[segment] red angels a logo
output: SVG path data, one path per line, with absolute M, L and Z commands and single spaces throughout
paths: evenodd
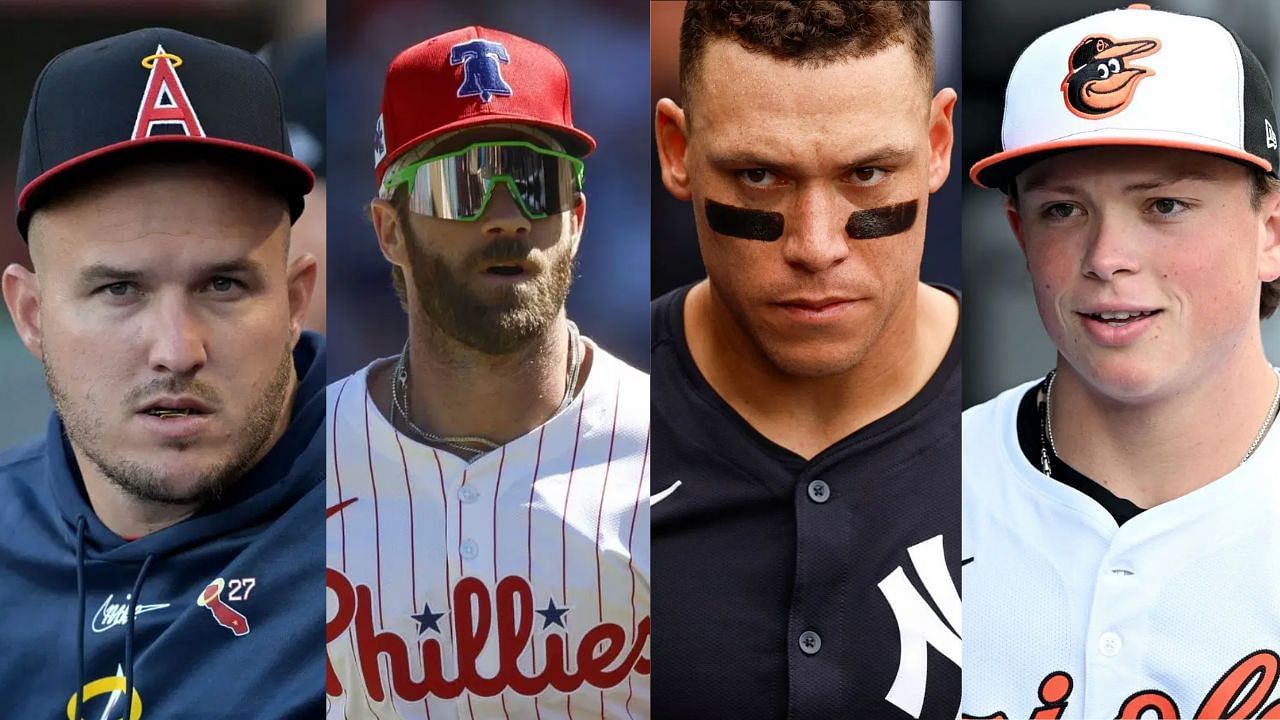
M 1086 37 L 1072 52 L 1068 62 L 1068 73 L 1060 85 L 1067 108 L 1074 114 L 1085 119 L 1102 119 L 1116 114 L 1128 107 L 1141 80 L 1155 75 L 1155 71 L 1149 68 L 1128 64 L 1134 60 L 1152 55 L 1160 50 L 1160 41 L 1153 38 L 1140 38 L 1129 40 L 1118 40 L 1106 35 Z
M 633 672 L 648 676 L 651 661 L 642 654 L 650 634 L 650 619 L 644 616 L 628 641 L 628 631 L 617 623 L 602 622 L 587 630 L 574 648 L 565 634 L 553 631 L 534 638 L 534 612 L 544 619 L 543 627 L 565 624 L 561 617 L 566 610 L 548 601 L 546 610 L 536 609 L 532 587 L 522 576 L 507 576 L 491 591 L 486 583 L 475 577 L 462 577 L 452 588 L 453 625 L 456 641 L 457 675 L 446 676 L 445 653 L 437 636 L 420 641 L 422 676 L 414 678 L 409 653 L 418 650 L 397 634 L 375 628 L 373 591 L 367 586 L 353 584 L 342 572 L 328 567 L 325 586 L 336 596 L 336 611 L 326 624 L 326 643 L 334 642 L 352 627 L 359 667 L 370 700 L 384 702 L 389 691 L 407 702 L 417 702 L 429 696 L 446 699 L 459 697 L 464 691 L 489 698 L 509 689 L 522 695 L 535 696 L 549 688 L 568 694 L 586 685 L 603 690 L 621 684 Z M 493 677 L 484 677 L 477 664 L 482 649 L 496 642 L 500 668 Z M 526 674 L 517 661 L 532 642 L 539 644 L 537 656 L 546 660 L 541 671 Z M 326 695 L 339 697 L 345 691 L 331 661 L 327 660 Z M 439 628 L 440 612 L 431 612 L 429 607 L 415 617 L 421 627 Z M 385 679 L 379 667 L 379 656 L 384 656 L 390 671 Z
M 136 140 L 161 134 L 180 134 L 196 137 L 207 137 L 176 71 L 184 63 L 181 57 L 166 51 L 159 43 L 155 53 L 140 60 L 142 67 L 151 71 L 140 103 L 131 138 Z

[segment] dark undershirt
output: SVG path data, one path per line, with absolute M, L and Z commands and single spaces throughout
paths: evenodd
M 1145 510 L 1126 499 L 1117 496 L 1095 481 L 1087 477 L 1052 454 L 1050 458 L 1052 478 L 1083 493 L 1097 502 L 1121 525 Z M 1040 383 L 1030 388 L 1024 395 L 1019 405 L 1016 423 L 1018 441 L 1024 456 L 1037 471 L 1041 471 L 1041 454 L 1043 433 L 1040 410 L 1037 406 L 1037 396 L 1044 384 Z

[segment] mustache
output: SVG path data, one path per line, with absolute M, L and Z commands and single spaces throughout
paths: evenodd
M 209 384 L 194 378 L 184 378 L 170 375 L 165 377 L 157 378 L 129 391 L 125 398 L 126 404 L 130 406 L 142 405 L 150 398 L 161 395 L 189 395 L 214 408 L 221 407 L 221 394 Z
M 492 241 L 472 254 L 468 261 L 470 265 L 484 265 L 499 262 L 530 262 L 540 267 L 545 265 L 544 258 L 534 256 L 534 247 L 531 241 L 513 236 L 502 236 Z

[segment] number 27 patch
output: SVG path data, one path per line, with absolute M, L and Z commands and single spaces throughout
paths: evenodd
M 243 636 L 250 632 L 249 620 L 242 614 L 225 603 L 247 600 L 256 584 L 256 578 L 233 578 L 227 581 L 220 577 L 210 582 L 195 600 L 197 605 L 208 609 L 217 623 L 230 630 L 237 636 Z M 225 589 L 227 591 L 225 601 L 222 596 Z

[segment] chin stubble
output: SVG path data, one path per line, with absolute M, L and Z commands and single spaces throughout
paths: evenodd
M 473 291 L 440 255 L 429 252 L 407 223 L 402 221 L 415 289 L 423 313 L 444 333 L 461 344 L 488 355 L 505 355 L 515 353 L 544 335 L 564 306 L 572 281 L 574 260 L 567 245 L 557 245 L 548 267 L 533 280 L 518 286 L 502 288 L 484 297 Z M 495 240 L 467 260 L 462 267 L 473 267 L 481 261 L 523 258 L 529 255 L 528 243 L 517 238 L 504 237 Z
M 252 467 L 271 437 L 285 407 L 286 396 L 294 371 L 291 348 L 286 348 L 268 385 L 259 393 L 235 439 L 235 443 L 225 458 L 204 469 L 188 489 L 173 488 L 173 479 L 143 458 L 125 456 L 103 439 L 101 418 L 76 405 L 64 391 L 50 367 L 51 363 L 45 362 L 45 376 L 57 411 L 63 422 L 68 437 L 102 473 L 110 483 L 128 495 L 151 503 L 181 505 L 203 504 L 217 499 Z M 212 393 L 197 380 L 183 380 L 171 377 L 132 392 L 186 394 L 209 398 Z

